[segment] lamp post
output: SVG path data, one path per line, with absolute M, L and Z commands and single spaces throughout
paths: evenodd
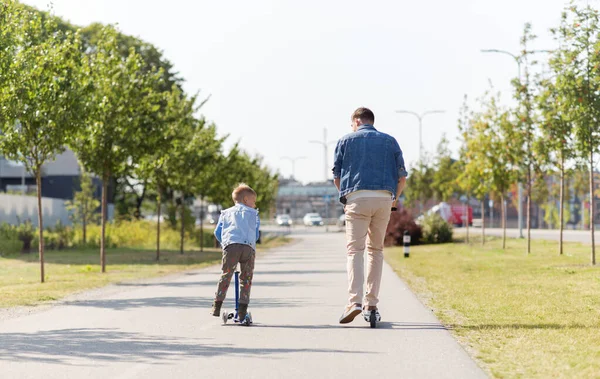
M 291 177 L 295 180 L 296 179 L 295 174 L 295 164 L 297 160 L 307 159 L 306 158 L 305 156 L 301 156 L 299 157 L 283 157 L 280 159 L 289 160 L 292 164 L 292 173 Z
M 423 118 L 428 115 L 433 114 L 437 114 L 446 112 L 443 110 L 434 110 L 426 111 L 420 114 L 417 113 L 412 111 L 406 110 L 397 110 L 396 113 L 403 114 L 409 114 L 414 116 L 418 119 L 419 125 L 419 158 L 421 161 L 422 155 L 422 151 L 423 147 L 422 140 L 422 126 Z
M 523 233 L 523 207 L 522 203 L 523 189 L 522 184 L 520 181 L 518 184 L 518 218 L 519 238 L 524 238 Z M 484 53 L 495 53 L 507 55 L 509 56 L 517 63 L 518 73 L 517 77 L 520 84 L 521 80 L 521 62 L 522 56 L 518 56 L 508 51 L 496 49 L 482 49 L 481 52 Z M 526 51 L 525 54 L 530 54 L 542 52 L 548 53 L 552 51 L 550 50 L 533 50 L 529 51 Z
M 308 141 L 311 143 L 315 143 L 320 145 L 323 146 L 324 152 L 324 181 L 326 182 L 328 179 L 328 146 L 331 144 L 337 142 L 335 141 L 328 141 L 327 138 L 327 128 L 323 128 L 323 139 L 322 141 L 314 140 Z

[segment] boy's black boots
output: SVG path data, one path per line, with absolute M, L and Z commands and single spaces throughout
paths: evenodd
M 245 318 L 247 314 L 248 306 L 248 304 L 239 304 L 238 313 L 238 319 L 239 321 L 243 321 Z
M 220 316 L 221 308 L 223 302 L 221 301 L 215 301 L 213 302 L 212 311 L 212 315 L 216 317 L 218 317 Z

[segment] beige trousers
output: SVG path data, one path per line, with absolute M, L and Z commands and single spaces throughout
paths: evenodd
M 363 304 L 363 294 L 365 294 L 365 301 L 367 306 L 376 306 L 379 300 L 378 298 L 381 280 L 383 263 L 383 248 L 385 235 L 391 212 L 392 200 L 385 198 L 359 198 L 354 200 L 349 200 L 345 207 L 346 221 L 347 259 L 347 269 L 349 285 L 349 303 Z M 364 280 L 364 256 L 365 246 L 368 253 L 367 278 L 366 292 L 363 292 Z

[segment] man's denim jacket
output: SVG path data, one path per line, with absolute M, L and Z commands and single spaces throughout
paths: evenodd
M 236 203 L 235 206 L 222 211 L 220 215 L 214 235 L 224 248 L 231 244 L 244 244 L 256 249 L 256 242 L 259 238 L 260 221 L 257 210 L 240 203 Z
M 384 133 L 379 132 L 371 125 L 361 125 L 358 130 L 343 137 L 338 142 L 335 150 L 334 159 L 333 174 L 334 178 L 340 178 L 340 201 L 345 204 L 345 196 L 353 192 L 361 190 L 382 190 L 389 191 L 396 199 L 397 186 L 399 179 L 407 176 L 402 152 L 395 138 Z

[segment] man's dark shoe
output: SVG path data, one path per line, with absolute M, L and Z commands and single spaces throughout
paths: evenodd
M 212 307 L 212 309 L 211 314 L 216 317 L 220 317 L 221 309 L 223 301 L 214 301 Z

